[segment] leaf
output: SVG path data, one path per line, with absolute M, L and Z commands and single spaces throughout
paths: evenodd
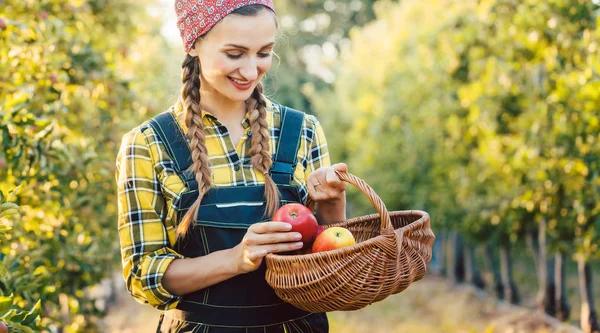
M 10 202 L 7 202 L 0 205 L 0 212 L 12 209 L 17 209 L 20 207 L 14 203 Z
M 10 307 L 13 303 L 14 296 L 12 293 L 8 296 L 0 296 L 0 316 L 4 315 L 8 311 Z
M 34 306 L 25 316 L 22 321 L 23 324 L 28 325 L 34 323 L 35 321 L 38 317 L 41 310 L 41 300 L 38 300 Z
M 8 200 L 10 202 L 14 201 L 14 197 L 15 197 L 17 191 L 20 189 L 21 185 L 21 184 L 19 185 L 12 191 L 10 196 Z
M 22 310 L 16 310 L 16 314 L 10 317 L 11 321 L 18 322 L 18 323 L 22 322 L 25 317 L 27 314 L 28 313 Z
M 16 332 L 29 333 L 35 333 L 36 331 L 29 327 L 25 325 L 21 325 L 20 323 L 13 323 L 15 322 L 11 323 L 14 327 L 15 329 L 19 329 L 14 331 L 16 333 Z
M 15 309 L 11 309 L 4 313 L 5 314 L 0 315 L 0 319 L 7 320 L 7 319 L 11 319 L 14 314 L 16 311 Z
M 44 266 L 40 266 L 36 268 L 33 273 L 34 276 L 41 275 L 47 275 L 48 273 L 48 269 Z

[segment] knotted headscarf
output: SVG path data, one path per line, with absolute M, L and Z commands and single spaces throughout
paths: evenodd
M 233 11 L 244 6 L 260 4 L 265 6 L 275 12 L 272 0 L 175 0 L 175 9 L 177 17 L 177 24 L 183 41 L 185 52 L 189 53 L 198 37 L 202 36 L 212 28 L 217 23 Z

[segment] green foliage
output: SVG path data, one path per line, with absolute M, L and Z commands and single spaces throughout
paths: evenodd
M 44 306 L 39 328 L 61 326 L 68 332 L 92 332 L 95 318 L 104 312 L 96 307 L 87 290 L 106 276 L 118 262 L 119 252 L 116 233 L 116 204 L 114 180 L 114 160 L 121 134 L 166 104 L 167 97 L 164 80 L 154 80 L 161 86 L 148 84 L 148 77 L 155 77 L 165 62 L 164 52 L 157 51 L 167 45 L 159 36 L 160 22 L 146 14 L 145 3 L 126 1 L 91 0 L 87 1 L 9 1 L 0 6 L 0 16 L 7 26 L 0 30 L 0 160 L 0 190 L 12 193 L 14 205 L 8 211 L 19 214 L 0 217 L 0 261 L 6 269 L 2 277 L 2 295 L 14 294 L 14 303 L 24 308 L 39 308 L 39 299 Z M 16 310 L 10 320 L 16 323 L 29 318 Z M 61 311 L 71 315 L 68 323 L 61 317 Z M 68 295 L 66 302 L 59 302 L 60 294 Z
M 586 256 L 598 256 L 600 197 L 598 135 L 600 100 L 600 30 L 598 26 L 598 6 L 588 1 L 512 1 L 496 0 L 451 2 L 406 0 L 398 4 L 383 1 L 376 5 L 377 20 L 351 34 L 352 47 L 344 56 L 339 75 L 331 92 L 314 97 L 318 112 L 323 116 L 334 159 L 347 161 L 353 173 L 361 176 L 376 189 L 390 209 L 422 209 L 430 212 L 437 232 L 447 228 L 460 230 L 471 239 L 482 242 L 516 242 L 542 218 L 548 220 L 552 248 L 576 252 Z M 359 200 L 356 215 L 372 209 L 365 200 Z
M 34 332 L 39 321 L 39 316 L 41 308 L 41 303 L 39 299 L 30 309 L 23 309 L 19 304 L 24 300 L 20 297 L 15 297 L 12 292 L 7 296 L 11 284 L 9 280 L 14 270 L 14 266 L 10 263 L 5 267 L 6 263 L 0 262 L 0 322 L 7 324 L 11 332 Z M 11 218 L 19 215 L 19 206 L 11 202 L 14 197 L 6 198 L 3 192 L 0 190 L 0 239 L 5 239 L 7 234 L 11 231 L 12 226 L 7 223 Z M 36 270 L 33 275 L 23 272 L 24 278 L 18 281 L 19 286 L 23 287 L 18 289 L 26 292 L 41 287 L 40 282 L 43 282 Z
M 362 26 L 375 18 L 372 4 L 377 0 L 312 0 L 308 1 L 276 0 L 274 2 L 278 15 L 279 27 L 283 37 L 278 40 L 275 50 L 279 57 L 274 62 L 272 70 L 266 76 L 266 92 L 280 103 L 308 112 L 313 114 L 313 107 L 309 98 L 316 91 L 320 91 L 329 87 L 335 77 L 334 73 L 338 64 L 337 59 L 339 52 L 347 47 L 349 43 L 348 35 L 353 28 Z

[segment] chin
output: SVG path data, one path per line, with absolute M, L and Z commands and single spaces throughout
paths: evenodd
M 240 91 L 234 88 L 229 90 L 226 96 L 227 96 L 233 101 L 240 102 L 244 102 L 250 98 L 255 88 L 254 86 L 246 91 Z
M 230 94 L 224 94 L 224 96 L 233 102 L 243 102 L 247 101 L 250 97 L 252 95 L 248 94 L 232 94 L 228 93 Z

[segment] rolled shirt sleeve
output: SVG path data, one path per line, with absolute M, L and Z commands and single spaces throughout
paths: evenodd
M 167 230 L 164 221 L 167 216 L 165 202 L 154 166 L 154 160 L 146 137 L 139 127 L 124 135 L 116 162 L 117 166 L 116 177 L 118 192 L 118 232 L 120 240 L 123 274 L 127 289 L 138 302 L 149 304 L 158 309 L 163 310 L 174 309 L 181 297 L 170 293 L 162 286 L 162 279 L 169 264 L 175 259 L 184 257 L 171 248 L 170 239 L 174 238 L 174 230 Z

